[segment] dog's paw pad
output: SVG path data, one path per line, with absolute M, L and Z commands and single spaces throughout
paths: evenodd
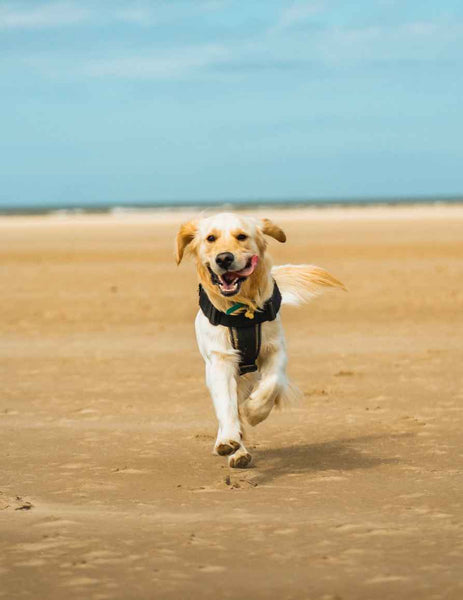
M 237 454 L 230 456 L 228 461 L 231 468 L 239 468 L 243 469 L 248 467 L 252 460 L 252 456 L 248 453 L 242 453 L 244 454 L 237 453 Z
M 229 440 L 228 442 L 221 442 L 215 446 L 215 451 L 218 455 L 222 456 L 226 456 L 235 453 L 240 447 L 240 443 L 233 440 Z

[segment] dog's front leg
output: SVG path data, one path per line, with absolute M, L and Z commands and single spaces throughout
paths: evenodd
M 206 380 L 214 405 L 219 425 L 218 434 L 214 450 L 218 455 L 230 455 L 240 448 L 242 437 L 238 411 L 236 361 L 234 354 L 230 354 L 212 351 L 206 363 Z

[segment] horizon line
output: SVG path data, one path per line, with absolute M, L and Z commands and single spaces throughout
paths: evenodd
M 284 208 L 287 204 L 292 207 L 301 206 L 325 206 L 346 205 L 350 206 L 384 204 L 390 205 L 401 204 L 463 203 L 463 194 L 433 194 L 431 195 L 409 195 L 375 196 L 332 197 L 306 198 L 299 197 L 287 198 L 280 197 L 274 198 L 249 198 L 221 199 L 214 200 L 200 199 L 181 200 L 177 199 L 121 202 L 117 201 L 103 201 L 88 203 L 80 203 L 76 202 L 62 203 L 23 204 L 19 206 L 12 204 L 0 205 L 0 215 L 42 214 L 62 212 L 104 213 L 116 210 L 173 209 L 211 207 L 225 207 L 232 208 L 236 205 L 242 208 L 249 207 L 268 206 Z

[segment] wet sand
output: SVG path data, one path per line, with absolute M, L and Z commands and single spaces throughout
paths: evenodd
M 0 597 L 7 599 L 215 599 L 342 600 L 459 599 L 463 597 L 462 365 L 463 303 L 463 206 L 266 211 L 287 231 L 288 244 L 269 243 L 275 263 L 308 262 L 325 267 L 346 284 L 350 292 L 329 294 L 303 309 L 282 309 L 290 356 L 289 372 L 303 393 L 302 403 L 288 412 L 274 412 L 266 422 L 249 432 L 256 466 L 247 470 L 229 470 L 225 459 L 211 454 L 216 424 L 194 338 L 193 321 L 196 311 L 196 281 L 192 264 L 173 265 L 173 238 L 183 214 L 52 217 L 6 217 L 0 219 L 0 350 L 1 360 Z

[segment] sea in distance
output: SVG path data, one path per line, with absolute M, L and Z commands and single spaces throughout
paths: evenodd
M 198 199 L 186 200 L 136 201 L 89 201 L 62 203 L 20 203 L 0 201 L 0 215 L 37 214 L 112 213 L 177 210 L 186 209 L 198 209 L 213 208 L 230 210 L 247 209 L 267 206 L 277 208 L 320 207 L 346 206 L 436 204 L 463 204 L 463 195 L 445 196 L 432 195 L 434 196 L 357 197 L 343 198 L 266 198 L 230 199 L 202 200 Z

